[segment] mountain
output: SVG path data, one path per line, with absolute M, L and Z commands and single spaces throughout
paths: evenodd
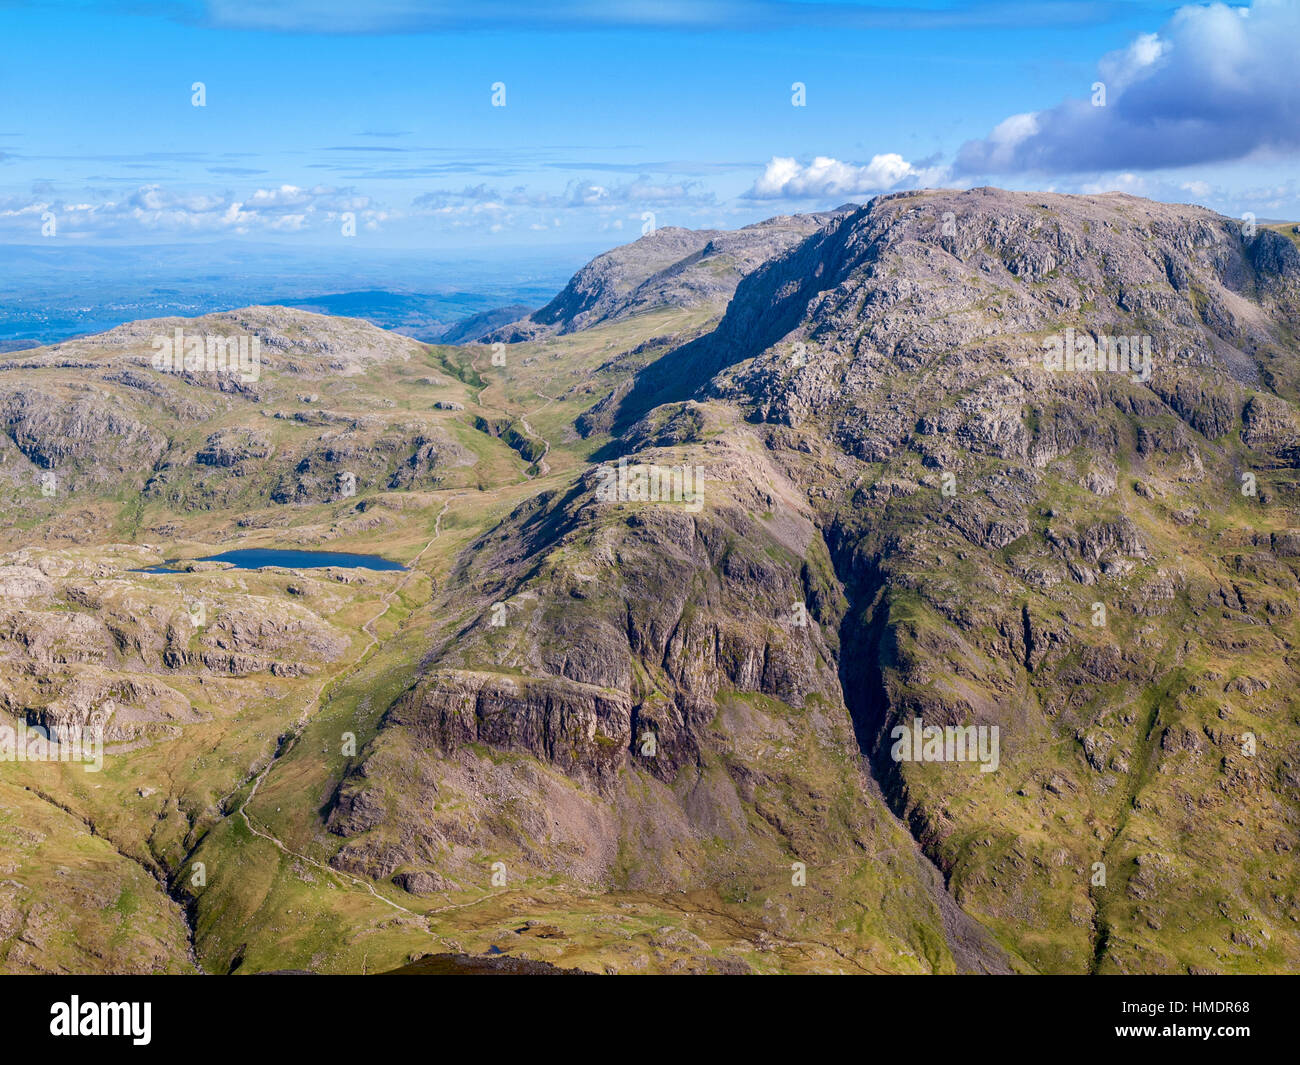
M 943 870 L 956 899 L 1035 968 L 1080 971 L 1250 970 L 1294 964 L 1295 879 L 1277 861 L 1294 846 L 1296 819 L 1294 611 L 1295 325 L 1300 318 L 1300 257 L 1288 240 L 1197 209 L 1162 206 L 1122 196 L 1077 198 L 983 190 L 884 197 L 745 279 L 716 331 L 650 365 L 616 408 L 615 426 L 682 401 L 735 405 L 821 511 L 826 544 L 849 603 L 841 625 L 844 696 L 887 796 Z M 927 722 L 999 724 L 1003 768 L 984 777 L 889 757 L 893 729 L 918 717 Z M 1045 370 L 1045 346 L 1068 330 L 1151 343 L 1151 373 Z M 1252 869 L 1269 866 L 1280 879 L 1261 889 Z
M 104 772 L 38 763 L 5 765 L 0 794 L 16 815 L 0 823 L 0 923 L 16 932 L 0 956 L 5 971 L 90 967 L 112 971 L 396 968 L 425 954 L 508 954 L 590 972 L 1284 972 L 1300 963 L 1297 668 L 1300 254 L 1286 224 L 1252 230 L 1204 209 L 1134 199 L 974 189 L 883 195 L 862 208 L 778 220 L 728 234 L 660 230 L 585 266 L 549 306 L 498 332 L 499 349 L 419 344 L 364 324 L 271 307 L 186 322 L 152 322 L 0 361 L 0 445 L 12 487 L 0 540 L 0 700 L 16 721 L 78 723 L 111 702 Z M 383 552 L 406 571 L 238 569 L 201 561 L 174 575 L 137 574 L 142 566 L 241 545 Z M 152 339 L 176 329 L 260 338 L 259 379 L 153 369 Z M 49 932 L 74 913 L 81 940 L 115 944 L 98 958 Z M 66 494 L 40 494 L 47 470 Z
M 436 338 L 440 343 L 451 344 L 460 344 L 473 343 L 494 332 L 498 327 L 515 322 L 530 312 L 531 308 L 522 304 L 512 304 L 494 308 L 470 315 L 451 324 L 440 331 Z
M 511 343 L 572 332 L 655 308 L 715 306 L 729 299 L 740 279 L 764 262 L 789 248 L 847 209 L 827 213 L 777 217 L 733 231 L 683 229 L 679 227 L 659 227 L 638 240 L 597 257 L 579 271 L 553 300 L 526 318 L 485 335 L 484 340 Z

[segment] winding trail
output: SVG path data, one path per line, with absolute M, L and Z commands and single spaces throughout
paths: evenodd
M 263 782 L 277 763 L 291 750 L 314 715 L 320 708 L 326 689 L 344 682 L 358 671 L 381 641 L 373 627 L 389 610 L 394 599 L 418 571 L 418 563 L 441 536 L 441 522 L 453 499 L 464 493 L 457 493 L 445 501 L 435 520 L 434 535 L 409 564 L 406 576 L 380 598 L 381 609 L 360 627 L 371 637 L 351 667 L 324 680 L 304 707 L 289 738 L 279 746 L 266 765 L 257 775 L 247 796 L 236 811 L 253 834 L 270 842 L 286 855 L 307 863 L 340 880 L 361 888 L 386 905 L 421 921 L 426 921 L 425 915 L 402 906 L 376 891 L 371 883 L 293 850 L 271 832 L 258 827 L 248 813 L 248 808 Z

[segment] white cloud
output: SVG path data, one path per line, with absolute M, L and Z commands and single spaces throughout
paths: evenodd
M 1126 48 L 1101 58 L 1097 77 L 1105 87 L 1104 104 L 1096 105 L 1093 97 L 1068 99 L 1049 109 L 1007 118 L 984 139 L 966 142 L 957 154 L 954 171 L 963 175 L 1031 173 L 1066 174 L 1122 170 L 1152 170 L 1268 156 L 1289 157 L 1300 151 L 1300 84 L 1294 50 L 1300 35 L 1300 4 L 1294 0 L 1256 0 L 1250 8 L 1234 8 L 1221 3 L 1181 7 L 1159 32 L 1140 35 Z
M 40 216 L 47 212 L 55 215 L 59 236 L 119 238 L 161 234 L 218 235 L 222 233 L 299 233 L 326 226 L 337 226 L 341 212 L 350 211 L 371 230 L 388 215 L 374 208 L 370 198 L 329 186 L 302 188 L 290 185 L 255 189 L 246 195 L 180 192 L 152 183 L 115 198 L 106 196 L 93 203 L 63 200 L 47 195 L 25 202 L 13 198 L 0 204 L 0 239 L 22 239 L 39 235 Z
M 816 156 L 810 164 L 804 166 L 791 157 L 773 157 L 745 196 L 752 199 L 817 199 L 871 195 L 901 187 L 916 187 L 929 184 L 941 177 L 942 171 L 936 168 L 917 168 L 896 153 L 875 155 L 867 165 L 855 165 L 825 156 Z

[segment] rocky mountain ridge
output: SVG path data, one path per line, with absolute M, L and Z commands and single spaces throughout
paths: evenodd
M 1296 572 L 1285 556 L 1256 551 L 1270 525 L 1295 523 L 1291 500 L 1300 256 L 1289 240 L 1196 209 L 1153 204 L 1126 196 L 1072 197 L 980 190 L 881 197 L 744 277 L 716 329 L 663 355 L 585 418 L 587 432 L 617 432 L 607 451 L 650 462 L 666 444 L 674 464 L 698 462 L 714 486 L 707 519 L 646 517 L 658 546 L 711 540 L 703 523 L 736 502 L 714 446 L 729 405 L 747 416 L 772 465 L 744 495 L 772 497 L 772 484 L 800 485 L 825 557 L 823 603 L 847 600 L 812 614 L 839 637 L 813 658 L 835 663 L 858 737 L 894 807 L 945 873 L 956 896 L 1032 967 L 1087 971 L 1270 965 L 1240 944 L 1265 943 L 1277 963 L 1298 949 L 1284 930 L 1298 912 L 1295 885 L 1262 894 L 1247 873 L 1226 877 L 1222 863 L 1244 852 L 1231 825 L 1252 824 L 1267 851 L 1289 853 L 1298 827 L 1292 755 L 1297 709 L 1285 694 L 1274 709 L 1232 694 L 1289 689 L 1274 657 L 1291 646 Z M 636 748 L 637 722 L 653 719 L 664 757 L 650 769 L 671 781 L 701 760 L 697 692 L 713 708 L 726 690 L 757 690 L 796 709 L 823 686 L 770 643 L 751 648 L 715 627 L 696 637 L 682 618 L 662 623 L 673 639 L 647 644 L 623 606 L 650 592 L 670 604 L 662 573 L 637 579 L 578 626 L 585 655 L 626 626 L 634 664 L 587 674 L 564 622 L 574 592 L 534 587 L 553 555 L 575 553 L 562 524 L 550 540 L 519 535 L 515 550 L 533 576 L 508 594 L 566 608 L 527 629 L 528 655 L 486 645 L 470 660 L 462 634 L 448 660 L 478 671 L 565 675 L 625 694 L 606 703 L 510 694 L 453 670 L 398 704 L 388 722 L 445 757 L 474 743 L 529 752 L 600 790 Z M 990 778 L 888 758 L 893 728 L 913 720 L 1002 730 L 1004 767 Z M 774 623 L 782 597 L 809 605 L 811 558 L 801 551 L 787 570 L 714 556 L 703 567 L 747 604 L 728 611 L 748 638 Z M 1153 352 L 1151 372 L 1057 372 L 1044 363 L 1045 344 L 1068 329 L 1079 336 L 1130 336 Z M 1180 845 L 1179 810 L 1211 799 L 1226 821 L 1201 830 L 1212 865 Z M 1223 939 L 1169 946 L 1161 930 L 1189 920 Z M 1251 764 L 1233 754 L 1233 736 L 1273 736 Z M 762 542 L 759 531 L 731 518 L 736 543 Z M 669 686 L 628 681 L 658 667 L 668 669 Z M 1120 883 L 1111 893 L 1091 882 L 1099 865 Z M 699 673 L 673 676 L 680 645 Z M 1264 806 L 1251 798 L 1262 777 L 1276 781 Z M 1221 656 L 1231 647 L 1248 654 L 1248 672 Z M 1236 926 L 1247 918 L 1269 930 L 1263 939 Z M 1252 471 L 1259 494 L 1242 494 L 1242 471 Z M 593 541 L 579 557 L 612 557 Z M 1228 520 L 1197 517 L 1216 506 Z M 575 729 L 591 747 L 563 739 Z
M 660 307 L 692 307 L 716 305 L 730 298 L 740 280 L 760 265 L 799 242 L 817 228 L 851 208 L 842 206 L 837 211 L 795 216 L 779 216 L 735 230 L 692 230 L 671 226 L 654 229 L 640 239 L 607 252 L 583 267 L 551 302 L 520 321 L 484 334 L 481 341 L 514 343 L 550 335 L 562 335 Z

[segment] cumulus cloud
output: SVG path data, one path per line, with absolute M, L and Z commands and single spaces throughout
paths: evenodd
M 874 194 L 898 188 L 923 186 L 931 183 L 941 174 L 938 170 L 914 166 L 895 153 L 875 155 L 868 164 L 861 166 L 843 162 L 830 157 L 818 156 L 808 165 L 800 164 L 795 158 L 773 157 L 746 195 L 749 199 L 823 199 L 827 197 L 849 197 Z
M 1104 105 L 1094 104 L 1094 97 L 1067 100 L 1048 110 L 1015 115 L 1004 120 L 985 138 L 965 143 L 957 154 L 953 172 L 963 175 L 1039 172 L 1063 174 L 1093 171 L 1145 170 L 1238 160 L 1256 154 L 1289 155 L 1300 149 L 1300 83 L 1295 60 L 1296 41 L 1300 38 L 1300 5 L 1293 0 L 1257 0 L 1247 9 L 1218 4 L 1182 7 L 1158 33 L 1141 35 L 1126 48 L 1103 57 L 1098 66 L 1098 79 L 1105 87 Z
M 326 186 L 307 188 L 290 185 L 256 189 L 242 197 L 229 193 L 183 193 L 152 183 L 119 196 L 105 196 L 88 203 L 59 198 L 46 188 L 27 199 L 11 198 L 0 201 L 0 233 L 9 238 L 33 237 L 47 216 L 53 216 L 59 236 L 72 238 L 92 236 L 114 238 L 151 234 L 292 233 L 309 231 L 320 226 L 337 224 L 344 212 L 353 212 L 359 224 L 372 230 L 388 216 L 369 199 L 349 190 Z
M 29 195 L 0 196 L 0 240 L 26 241 L 40 236 L 51 215 L 59 237 L 66 239 L 113 239 L 257 234 L 275 236 L 337 232 L 345 214 L 352 213 L 357 229 L 373 232 L 394 221 L 422 223 L 453 230 L 555 229 L 561 227 L 559 216 L 582 212 L 597 216 L 638 215 L 647 208 L 677 207 L 684 211 L 715 205 L 715 195 L 698 182 L 644 177 L 604 184 L 586 180 L 572 180 L 561 190 L 537 190 L 521 185 L 503 191 L 486 183 L 424 193 L 405 206 L 388 207 L 350 188 L 283 184 L 220 192 L 183 190 L 156 183 L 140 185 L 129 191 L 83 190 L 81 197 L 61 196 L 52 185 L 33 186 Z

